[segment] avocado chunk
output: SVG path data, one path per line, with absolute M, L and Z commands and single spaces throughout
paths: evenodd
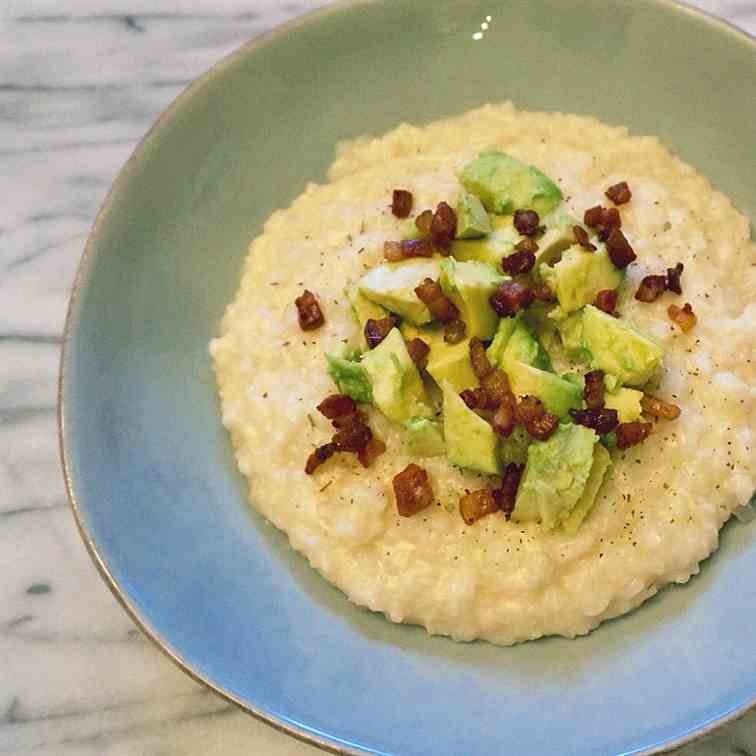
M 560 260 L 563 252 L 576 243 L 573 227 L 576 225 L 583 226 L 578 220 L 563 210 L 558 208 L 541 219 L 541 223 L 546 229 L 545 233 L 536 239 L 538 246 L 534 270 L 537 274 L 540 264 L 552 265 Z
M 660 364 L 663 356 L 663 349 L 657 344 L 626 321 L 607 314 L 592 305 L 588 305 L 583 309 L 582 324 L 582 346 L 589 351 L 591 356 L 591 367 L 600 369 L 616 377 L 620 384 L 640 387 L 646 383 Z
M 493 365 L 499 365 L 505 349 L 513 332 L 522 319 L 521 312 L 514 317 L 500 319 L 495 335 L 486 352 L 489 362 Z
M 402 425 L 406 431 L 406 442 L 410 453 L 416 456 L 423 457 L 441 456 L 446 453 L 446 449 L 443 432 L 443 424 L 439 421 L 421 417 L 403 421 Z
M 615 289 L 622 283 L 623 273 L 615 267 L 609 258 L 606 248 L 602 245 L 594 252 L 588 252 L 578 245 L 574 245 L 562 254 L 562 258 L 553 267 L 543 264 L 539 268 L 540 277 L 556 295 L 562 312 L 569 314 L 587 304 L 594 302 L 599 291 L 606 289 Z
M 588 363 L 591 357 L 590 353 L 586 350 L 583 344 L 583 314 L 582 310 L 571 313 L 567 315 L 557 306 L 549 316 L 556 324 L 565 354 L 570 359 Z
M 594 449 L 593 463 L 581 497 L 563 524 L 564 531 L 569 535 L 574 535 L 592 508 L 607 471 L 611 464 L 611 456 L 602 444 L 595 444 Z
M 500 274 L 491 266 L 485 263 L 471 261 L 467 262 L 459 262 L 452 257 L 447 257 L 440 263 L 441 270 L 439 282 L 443 291 L 460 311 L 460 317 L 466 324 L 466 337 L 471 338 L 476 336 L 483 340 L 490 340 L 496 331 L 498 323 L 498 317 L 489 303 L 489 298 L 499 284 L 503 283 L 508 278 Z
M 520 312 L 513 318 L 504 318 L 499 321 L 499 325 L 494 338 L 487 350 L 487 355 L 492 365 L 502 365 L 507 360 L 513 360 L 545 370 L 551 370 L 550 359 Z
M 382 264 L 364 274 L 358 282 L 359 292 L 370 301 L 379 305 L 411 322 L 419 325 L 430 322 L 432 318 L 428 308 L 416 297 L 415 288 L 427 277 L 437 280 L 440 270 L 438 259 L 411 259 L 402 262 Z
M 421 377 L 407 350 L 405 343 L 399 330 L 394 327 L 380 344 L 370 351 L 364 354 L 360 364 L 366 372 L 370 382 L 374 404 L 388 419 L 399 422 L 416 417 L 431 417 L 433 412 L 429 405 Z
M 620 423 L 634 422 L 640 419 L 642 410 L 640 402 L 643 396 L 643 392 L 629 388 L 620 388 L 613 393 L 605 392 L 605 407 L 611 409 L 617 410 Z
M 582 408 L 582 388 L 578 385 L 555 374 L 505 357 L 501 365 L 508 376 L 512 390 L 517 396 L 532 395 L 541 400 L 547 412 L 563 417 L 567 416 L 570 408 Z
M 352 284 L 346 287 L 344 291 L 350 303 L 352 311 L 358 326 L 359 332 L 356 342 L 361 352 L 367 351 L 369 347 L 364 335 L 364 328 L 368 319 L 373 319 L 378 320 L 384 318 L 389 315 L 388 310 L 366 298 L 360 291 L 357 285 Z
M 449 382 L 443 382 L 443 406 L 444 432 L 447 456 L 450 462 L 454 465 L 482 473 L 495 475 L 500 472 L 500 465 L 497 453 L 497 436 L 491 425 L 469 408 Z
M 440 387 L 446 380 L 458 393 L 468 388 L 473 388 L 479 384 L 472 367 L 469 354 L 469 339 L 456 344 L 448 344 L 442 340 L 430 344 L 431 350 L 427 361 L 426 370 Z
M 465 189 L 479 198 L 487 210 L 499 214 L 511 214 L 517 209 L 533 209 L 541 215 L 545 215 L 560 203 L 562 196 L 558 186 L 539 170 L 533 166 L 529 166 L 500 151 L 492 150 L 482 153 L 461 171 L 460 180 Z
M 487 235 L 493 230 L 488 214 L 480 200 L 475 195 L 462 191 L 459 196 L 456 209 L 457 219 L 457 226 L 456 239 L 465 239 L 479 238 Z
M 598 437 L 593 430 L 580 425 L 562 424 L 548 440 L 542 442 L 534 441 L 528 448 L 527 462 L 517 493 L 512 519 L 518 522 L 539 521 L 548 528 L 554 528 L 567 520 L 584 493 L 593 464 L 594 450 Z
M 548 355 L 524 320 L 521 320 L 514 329 L 503 353 L 503 360 L 512 360 L 544 370 L 551 370 L 551 365 Z
M 495 268 L 497 272 L 501 271 L 501 264 L 502 258 L 511 254 L 515 246 L 522 238 L 513 225 L 513 216 L 488 216 L 493 230 L 484 238 L 474 239 L 456 240 L 452 242 L 451 254 L 457 261 L 475 261 L 487 263 Z
M 533 439 L 522 425 L 516 425 L 511 435 L 505 438 L 500 438 L 498 451 L 500 459 L 505 466 L 510 463 L 521 464 L 525 464 L 527 460 L 527 451 Z
M 358 403 L 372 403 L 373 399 L 370 381 L 364 366 L 358 362 L 346 359 L 333 354 L 326 354 L 327 371 L 334 381 L 340 393 L 348 395 Z

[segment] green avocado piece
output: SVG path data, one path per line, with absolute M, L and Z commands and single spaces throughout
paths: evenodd
M 344 291 L 350 303 L 352 311 L 358 326 L 359 332 L 356 342 L 361 352 L 368 351 L 368 346 L 364 334 L 364 328 L 368 319 L 374 319 L 378 320 L 384 318 L 389 315 L 388 310 L 366 298 L 360 291 L 357 285 L 352 284 L 346 287 Z
M 591 367 L 600 369 L 616 377 L 620 383 L 641 387 L 647 382 L 660 364 L 663 356 L 663 349 L 648 336 L 642 333 L 628 322 L 605 313 L 592 305 L 588 305 L 583 309 L 582 326 L 582 345 L 591 354 Z
M 591 358 L 590 354 L 583 345 L 583 314 L 582 309 L 567 315 L 557 306 L 549 315 L 549 319 L 553 321 L 557 328 L 565 354 L 569 359 L 589 363 Z
M 489 303 L 489 298 L 499 284 L 503 283 L 508 278 L 500 274 L 491 266 L 485 263 L 471 261 L 467 262 L 460 262 L 451 257 L 447 257 L 442 261 L 439 282 L 443 291 L 460 311 L 460 317 L 466 324 L 466 335 L 469 339 L 475 336 L 483 340 L 490 340 L 496 331 L 499 319 Z
M 512 390 L 517 396 L 531 395 L 540 399 L 547 411 L 560 417 L 566 417 L 570 408 L 582 408 L 582 388 L 570 381 L 564 379 L 553 373 L 504 357 L 501 365 L 509 379 Z
M 522 238 L 513 225 L 513 216 L 494 216 L 489 218 L 493 229 L 485 238 L 478 239 L 456 240 L 452 242 L 451 254 L 457 261 L 475 261 L 487 263 L 495 268 L 497 272 L 501 271 L 501 262 L 503 257 L 512 254 L 514 247 Z
M 439 277 L 440 268 L 438 258 L 429 259 L 412 259 L 395 263 L 385 263 L 372 269 L 362 276 L 357 285 L 361 294 L 374 303 L 381 305 L 388 310 L 416 324 L 428 323 L 432 319 L 429 310 L 417 297 L 414 289 L 427 277 L 435 280 Z
M 505 438 L 500 438 L 498 451 L 500 459 L 505 466 L 510 463 L 525 464 L 527 460 L 527 451 L 533 439 L 522 425 L 517 425 L 510 436 Z
M 547 353 L 525 321 L 523 319 L 515 328 L 504 350 L 503 359 L 508 360 L 513 360 L 547 371 L 551 370 L 551 362 Z
M 582 495 L 567 518 L 563 523 L 563 529 L 569 535 L 574 535 L 592 508 L 607 471 L 611 464 L 611 456 L 604 446 L 600 444 L 595 444 L 594 449 L 593 463 Z
M 409 452 L 415 456 L 424 457 L 441 456 L 446 453 L 446 449 L 443 432 L 443 424 L 439 421 L 421 417 L 403 421 L 402 425 L 406 431 L 406 440 Z
M 439 342 L 444 343 L 444 329 L 436 324 L 431 324 L 423 326 L 416 326 L 406 321 L 401 321 L 399 328 L 401 333 L 406 343 L 416 338 L 420 338 L 431 348 Z
M 552 265 L 560 260 L 563 252 L 576 243 L 573 227 L 577 225 L 582 226 L 577 219 L 560 208 L 558 208 L 541 219 L 541 223 L 546 229 L 545 233 L 536 239 L 538 246 L 535 263 L 534 272 L 537 272 L 541 264 Z
M 456 344 L 448 344 L 442 340 L 430 344 L 431 350 L 427 361 L 426 370 L 440 387 L 446 380 L 458 393 L 468 388 L 472 388 L 478 386 L 478 381 L 472 368 L 469 352 L 469 339 Z
M 562 196 L 558 186 L 534 166 L 529 166 L 500 151 L 492 150 L 482 153 L 461 171 L 460 180 L 465 189 L 479 198 L 487 210 L 500 214 L 511 214 L 517 209 L 533 209 L 541 215 L 545 215 L 560 203 Z
M 502 318 L 499 322 L 498 328 L 493 340 L 487 350 L 487 356 L 492 365 L 502 365 L 507 360 L 513 360 L 545 370 L 551 370 L 551 363 L 548 355 L 534 334 L 532 329 L 520 312 L 514 318 Z
M 495 475 L 500 473 L 500 462 L 496 452 L 498 437 L 491 425 L 469 408 L 449 382 L 443 382 L 443 406 L 444 432 L 447 457 L 453 465 L 483 473 Z
M 480 200 L 475 195 L 462 191 L 459 196 L 456 209 L 457 219 L 457 226 L 456 239 L 465 239 L 479 238 L 488 235 L 492 230 L 492 225 L 488 214 Z
M 370 351 L 364 354 L 360 364 L 366 372 L 370 382 L 374 404 L 388 419 L 399 422 L 416 417 L 428 417 L 433 414 L 419 373 L 408 352 L 400 331 L 394 327 L 380 344 Z
M 643 397 L 643 392 L 629 388 L 620 388 L 613 393 L 605 392 L 605 407 L 611 409 L 617 410 L 620 423 L 634 422 L 640 419 L 642 410 L 640 401 Z
M 364 366 L 358 362 L 346 359 L 333 354 L 326 354 L 327 371 L 336 384 L 340 393 L 348 395 L 358 403 L 372 403 L 373 399 L 370 381 Z
M 539 267 L 540 277 L 556 295 L 562 312 L 569 314 L 585 305 L 594 302 L 599 291 L 606 289 L 615 289 L 622 283 L 623 273 L 612 264 L 605 247 L 601 245 L 595 252 L 588 252 L 578 245 L 574 245 L 562 254 L 561 260 L 552 267 L 544 264 Z
M 502 356 L 512 334 L 516 327 L 520 322 L 522 318 L 521 314 L 519 313 L 511 318 L 504 318 L 500 319 L 495 335 L 486 351 L 489 362 L 493 365 L 499 365 L 501 361 Z
M 594 431 L 584 426 L 572 424 L 562 424 L 548 440 L 542 442 L 534 441 L 528 448 L 527 462 L 517 493 L 512 519 L 518 522 L 539 521 L 548 528 L 553 528 L 567 520 L 583 494 L 593 465 L 594 451 L 598 438 Z

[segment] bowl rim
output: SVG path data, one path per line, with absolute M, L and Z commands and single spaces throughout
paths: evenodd
M 329 15 L 360 5 L 376 5 L 382 0 L 335 0 L 327 5 L 308 11 L 253 37 L 217 62 L 203 74 L 189 83 L 162 112 L 139 141 L 124 165 L 120 168 L 96 215 L 76 271 L 69 298 L 62 336 L 58 376 L 58 395 L 57 408 L 59 453 L 68 501 L 79 533 L 100 575 L 119 603 L 136 625 L 154 646 L 191 678 L 260 721 L 283 733 L 307 744 L 341 756 L 364 756 L 367 750 L 353 748 L 284 721 L 276 716 L 237 697 L 193 668 L 158 630 L 145 620 L 113 576 L 100 553 L 97 543 L 85 526 L 71 471 L 72 465 L 65 441 L 66 368 L 75 326 L 74 314 L 90 258 L 94 257 L 94 247 L 118 191 L 127 182 L 163 124 L 172 119 L 195 94 L 220 77 L 228 68 L 253 51 L 273 43 L 293 30 Z M 756 693 L 751 700 L 722 716 L 664 743 L 631 753 L 641 756 L 666 753 L 703 738 L 723 726 L 739 719 L 752 710 L 756 710 Z M 756 53 L 756 36 L 717 15 L 679 0 L 645 0 L 648 4 L 667 8 L 679 13 L 699 18 L 712 27 L 731 35 L 737 42 L 750 45 Z

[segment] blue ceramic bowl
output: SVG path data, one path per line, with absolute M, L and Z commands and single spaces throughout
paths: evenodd
M 721 549 L 689 585 L 668 589 L 635 612 L 577 640 L 550 638 L 512 648 L 453 643 L 355 607 L 316 574 L 248 504 L 220 419 L 207 345 L 237 284 L 246 247 L 270 212 L 289 203 L 310 180 L 321 180 L 339 139 L 384 131 L 402 121 L 425 122 L 487 102 L 511 99 L 524 108 L 583 112 L 659 136 L 724 190 L 752 219 L 756 214 L 752 167 L 755 98 L 732 96 L 753 87 L 756 45 L 744 35 L 696 12 L 659 1 L 535 0 L 531 2 L 409 0 L 351 3 L 313 14 L 252 42 L 190 87 L 158 122 L 118 177 L 92 232 L 71 300 L 61 372 L 61 438 L 70 499 L 87 545 L 106 580 L 139 625 L 186 671 L 254 714 L 305 740 L 345 753 L 436 754 L 599 754 L 647 752 L 672 746 L 744 711 L 756 701 L 756 660 L 751 629 L 756 611 L 756 545 L 753 528 L 730 524 L 723 531 Z M 482 39 L 472 38 L 488 15 L 492 19 Z

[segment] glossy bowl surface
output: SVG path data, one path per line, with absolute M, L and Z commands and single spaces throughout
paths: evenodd
M 756 544 L 754 528 L 733 523 L 724 528 L 721 549 L 690 584 L 666 590 L 639 610 L 578 640 L 551 638 L 510 648 L 454 643 L 356 608 L 289 549 L 286 539 L 251 510 L 220 420 L 207 346 L 237 285 L 246 248 L 272 210 L 286 205 L 312 180 L 322 180 L 338 141 L 366 133 L 380 134 L 403 121 L 423 123 L 488 102 L 512 99 L 522 108 L 582 112 L 661 138 L 728 195 L 750 218 L 756 218 L 752 131 L 756 117 L 756 47 L 753 41 L 723 23 L 669 2 L 586 0 L 388 0 L 342 4 L 305 17 L 250 43 L 190 87 L 158 122 L 119 176 L 90 237 L 69 311 L 61 375 L 61 440 L 71 500 L 86 542 L 109 584 L 145 631 L 190 673 L 270 723 L 322 746 L 348 753 L 437 754 L 517 753 L 604 754 L 648 752 L 673 746 L 747 709 L 756 699 L 756 659 L 751 635 L 756 608 Z

